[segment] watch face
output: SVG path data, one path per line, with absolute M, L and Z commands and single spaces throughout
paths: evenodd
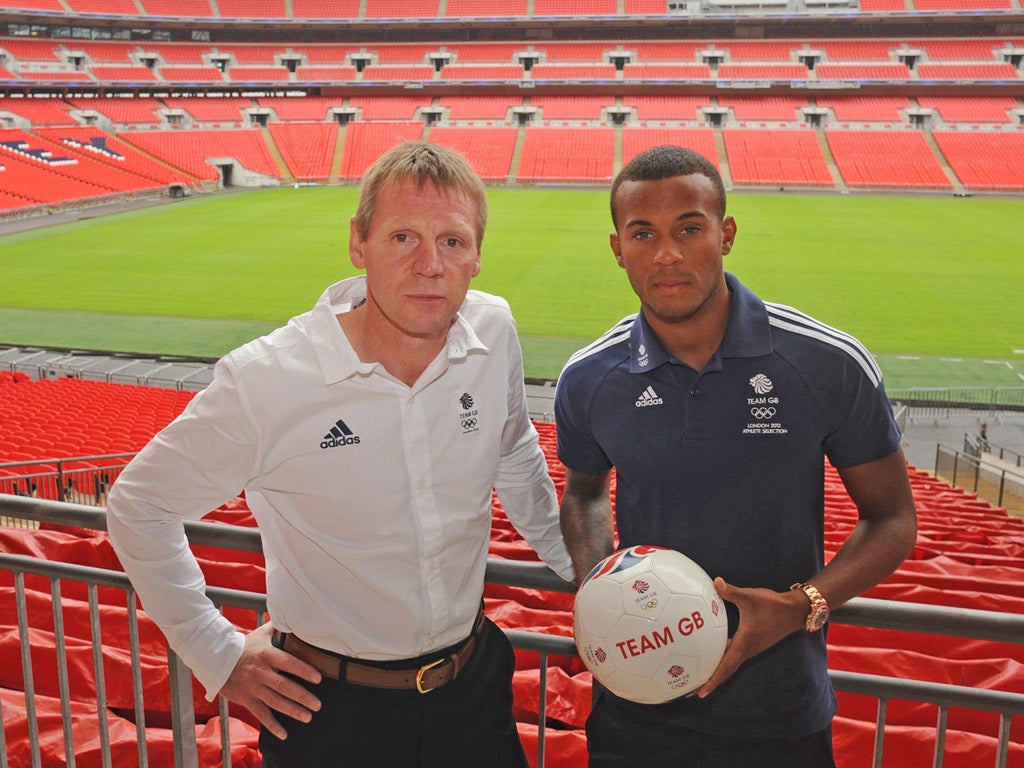
M 809 621 L 810 628 L 813 630 L 817 630 L 824 626 L 829 617 L 829 612 L 827 608 L 822 607 L 821 609 L 815 610 Z

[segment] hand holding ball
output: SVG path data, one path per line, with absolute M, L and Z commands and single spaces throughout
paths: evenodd
M 676 551 L 660 547 L 639 545 L 613 553 L 595 566 L 581 584 L 574 603 L 574 635 L 579 654 L 596 679 L 617 696 L 639 703 L 658 704 L 686 695 L 708 680 L 725 652 L 728 628 L 725 607 L 707 573 L 691 559 Z

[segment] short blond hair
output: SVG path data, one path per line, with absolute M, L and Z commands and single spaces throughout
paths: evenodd
M 388 184 L 413 180 L 419 188 L 428 183 L 433 183 L 439 190 L 457 192 L 476 202 L 476 229 L 478 247 L 482 244 L 488 213 L 486 190 L 481 179 L 466 159 L 459 153 L 446 147 L 425 141 L 406 141 L 391 149 L 377 159 L 363 177 L 358 206 L 353 218 L 357 230 L 362 238 L 368 238 L 371 220 L 376 208 L 376 201 L 381 189 Z

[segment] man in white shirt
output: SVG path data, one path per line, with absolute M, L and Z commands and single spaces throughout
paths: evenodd
M 136 457 L 112 488 L 108 504 L 108 527 L 113 544 L 147 611 L 213 699 L 218 693 L 249 708 L 262 724 L 260 744 L 265 766 L 526 766 L 511 709 L 514 656 L 506 637 L 480 613 L 494 488 L 517 529 L 547 563 L 568 581 L 574 573 L 559 531 L 556 495 L 526 407 L 521 351 L 507 302 L 468 288 L 479 271 L 487 208 L 484 185 L 462 156 L 436 145 L 414 141 L 387 152 L 367 171 L 350 234 L 350 259 L 365 275 L 330 286 L 310 312 L 223 357 L 210 386 Z M 205 581 L 184 535 L 183 520 L 199 518 L 242 490 L 260 528 L 266 560 L 269 624 L 245 635 L 204 596 Z

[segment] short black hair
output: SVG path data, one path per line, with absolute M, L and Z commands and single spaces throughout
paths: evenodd
M 632 158 L 616 177 L 612 184 L 610 201 L 613 224 L 617 227 L 615 200 L 618 189 L 622 183 L 630 181 L 650 181 L 687 175 L 698 174 L 707 177 L 714 185 L 718 198 L 718 212 L 723 219 L 726 212 L 726 191 L 720 174 L 714 164 L 704 156 L 690 149 L 674 145 L 660 145 L 647 150 Z

